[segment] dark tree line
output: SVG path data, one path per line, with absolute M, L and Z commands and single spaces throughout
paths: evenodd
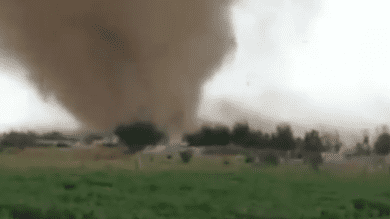
M 247 123 L 238 123 L 236 123 L 231 131 L 227 126 L 218 126 L 214 127 L 204 126 L 198 131 L 194 133 L 187 133 L 183 135 L 183 141 L 187 142 L 191 146 L 225 146 L 231 144 L 237 145 L 241 146 L 245 148 L 268 149 L 269 148 L 287 151 L 288 150 L 293 150 L 295 147 L 295 140 L 292 131 L 291 127 L 288 125 L 281 125 L 277 127 L 277 132 L 270 135 L 259 130 L 252 130 Z
M 316 153 L 330 151 L 339 152 L 342 146 L 338 133 L 333 134 L 329 133 L 320 133 L 314 129 L 305 133 L 304 138 L 295 138 L 291 126 L 287 124 L 278 125 L 274 133 L 265 133 L 260 130 L 251 129 L 247 123 L 236 123 L 231 130 L 228 126 L 219 125 L 214 127 L 204 125 L 197 131 L 193 133 L 187 133 L 183 135 L 183 141 L 187 142 L 190 146 L 226 146 L 230 144 L 241 146 L 245 148 L 264 149 L 274 149 L 282 151 L 292 151 L 294 156 L 303 156 L 305 152 Z M 156 145 L 160 143 L 166 143 L 168 139 L 167 133 L 158 129 L 152 122 L 135 122 L 135 123 L 124 125 L 120 125 L 114 130 L 114 134 L 118 136 L 122 142 L 127 146 L 132 153 L 142 150 L 148 145 Z M 20 132 L 12 131 L 1 135 L 0 142 L 0 147 L 16 147 L 23 148 L 34 145 L 37 139 L 58 140 L 74 140 L 56 131 L 40 135 L 32 131 L 26 132 Z M 390 135 L 387 127 L 383 127 L 372 148 L 369 145 L 369 137 L 367 132 L 364 133 L 362 142 L 357 144 L 357 148 L 362 151 L 365 151 L 365 155 L 372 153 L 384 155 L 389 154 L 390 150 Z M 89 142 L 102 139 L 100 135 L 89 135 L 85 140 Z
M 370 138 L 368 130 L 364 130 L 363 135 L 363 139 L 361 142 L 357 142 L 354 148 L 354 153 L 349 155 L 350 156 L 368 156 L 372 154 L 383 155 L 388 155 L 390 152 L 390 139 L 389 128 L 385 125 L 384 124 L 381 128 L 381 132 L 378 127 L 377 130 L 377 134 L 376 139 L 373 145 L 370 144 Z
M 382 130 L 381 132 L 377 138 L 374 144 L 374 146 L 372 150 L 375 153 L 381 155 L 388 155 L 390 152 L 390 137 L 389 130 L 388 126 L 384 125 L 382 126 Z M 367 136 L 364 140 L 365 143 L 366 141 L 367 148 L 370 148 L 368 143 L 369 141 L 368 135 L 366 132 L 366 136 Z
M 230 142 L 230 131 L 227 127 L 221 126 L 220 126 L 213 128 L 207 126 L 203 126 L 199 131 L 192 134 L 186 134 L 183 136 L 183 140 L 187 142 L 192 146 L 193 145 L 203 145 L 207 146 L 214 145 L 223 145 L 221 146 L 228 145 Z
M 35 143 L 36 137 L 30 134 L 30 135 L 26 133 L 21 133 L 14 131 L 10 131 L 12 132 L 3 135 L 1 140 L 0 142 L 0 146 L 1 144 L 3 150 L 3 148 L 12 147 L 17 147 L 21 149 L 23 149 L 28 146 L 34 145 Z

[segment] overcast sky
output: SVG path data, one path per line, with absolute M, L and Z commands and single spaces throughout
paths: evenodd
M 386 1 L 338 1 L 334 0 L 318 1 L 258 1 L 254 0 L 233 9 L 239 46 L 234 62 L 224 70 L 205 86 L 205 99 L 229 98 L 266 116 L 308 126 L 321 123 L 346 128 L 359 129 L 368 128 L 372 130 L 379 124 L 388 123 L 390 114 L 389 86 L 390 64 L 387 60 L 390 52 L 389 27 L 387 23 L 390 18 L 386 10 L 390 4 Z M 210 104 L 203 106 L 201 111 L 204 117 L 217 119 L 218 115 Z
M 388 80 L 390 71 L 390 42 L 388 38 L 390 31 L 388 23 L 390 19 L 387 10 L 390 3 L 384 0 L 370 1 L 355 0 L 347 1 L 328 0 L 324 1 L 300 0 L 246 0 L 232 7 L 232 14 L 238 45 L 237 52 L 229 57 L 226 64 L 204 87 L 204 100 L 199 112 L 201 118 L 217 121 L 225 119 L 220 116 L 217 103 L 221 98 L 229 99 L 254 112 L 274 119 L 297 123 L 308 126 L 320 123 L 341 127 L 358 129 L 367 128 L 372 129 L 376 126 L 388 122 L 390 115 L 390 105 Z M 4 74 L 0 74 L 0 131 L 6 131 L 12 128 L 25 127 L 35 129 L 39 127 L 50 127 L 66 129 L 76 128 L 79 124 L 69 113 L 52 103 L 44 103 L 26 81 Z M 6 59 L 0 59 L 0 73 L 9 71 L 14 67 Z M 18 68 L 14 71 L 24 71 Z

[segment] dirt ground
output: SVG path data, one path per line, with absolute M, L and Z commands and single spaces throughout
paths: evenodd
M 12 154 L 15 154 L 17 158 L 34 159 L 50 159 L 69 160 L 69 159 L 79 161 L 93 160 L 95 161 L 102 160 L 106 160 L 125 159 L 132 156 L 130 155 L 125 155 L 124 152 L 127 148 L 122 147 L 114 148 L 107 148 L 100 145 L 99 146 L 90 148 L 26 148 L 23 150 L 17 149 L 13 149 L 16 151 Z

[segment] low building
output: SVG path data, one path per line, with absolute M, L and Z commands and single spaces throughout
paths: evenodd
M 166 146 L 162 145 L 158 145 L 156 146 L 148 146 L 141 152 L 144 154 L 159 154 L 163 153 L 166 149 Z
M 106 144 L 118 144 L 119 142 L 119 137 L 115 135 L 114 136 L 106 137 L 103 139 L 101 143 Z
M 36 146 L 51 147 L 49 146 L 57 147 L 59 145 L 66 145 L 70 147 L 75 144 L 75 141 L 71 140 L 53 140 L 39 139 L 35 141 Z
M 323 157 L 323 162 L 326 163 L 339 163 L 344 161 L 345 159 L 343 155 L 343 154 L 331 152 L 323 152 L 322 154 L 321 152 L 322 159 Z
M 352 157 L 354 156 L 352 155 L 354 155 L 356 151 L 355 148 L 346 148 L 346 149 L 341 152 L 341 153 L 343 156 L 344 157 L 348 159 Z

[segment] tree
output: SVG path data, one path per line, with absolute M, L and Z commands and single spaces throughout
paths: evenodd
M 183 141 L 188 143 L 188 146 L 199 146 L 201 142 L 201 138 L 200 133 L 195 133 L 189 134 L 191 133 L 187 133 L 183 134 Z
M 312 167 L 315 171 L 318 171 L 318 166 L 322 164 L 323 162 L 322 155 L 321 157 L 321 152 L 324 152 L 325 149 L 319 136 L 319 135 L 318 131 L 314 130 L 313 130 L 309 133 L 305 133 L 304 148 L 304 162 L 307 163 L 309 162 Z
M 237 123 L 233 128 L 231 139 L 232 143 L 236 144 L 237 145 L 242 145 L 240 146 L 248 145 L 248 141 L 250 133 L 250 129 L 248 123 Z
M 375 128 L 375 132 L 374 137 L 375 141 L 377 141 L 380 135 L 384 133 L 389 133 L 389 127 L 385 124 L 381 125 L 383 126 L 378 126 Z
M 28 136 L 35 140 L 37 140 L 39 137 L 40 136 L 36 133 L 32 131 L 28 131 L 27 134 Z
M 390 151 L 390 134 L 386 133 L 382 133 L 378 138 L 375 143 L 374 146 L 374 150 L 376 154 L 383 155 L 387 155 Z
M 247 148 L 254 148 L 259 149 L 270 148 L 271 138 L 269 134 L 267 133 L 263 134 L 260 130 L 251 130 L 248 124 L 249 123 L 236 123 L 233 128 L 233 129 L 231 133 L 231 143 Z
M 366 134 L 364 135 L 363 144 L 365 145 L 369 145 L 369 138 L 368 134 Z
M 225 146 L 229 144 L 230 142 L 230 129 L 226 126 L 224 126 L 220 125 L 213 128 L 208 126 L 204 125 L 200 130 L 194 133 L 187 133 L 183 135 L 183 141 L 184 141 L 188 142 L 190 146 Z
M 136 122 L 129 125 L 120 125 L 114 130 L 114 134 L 118 136 L 121 141 L 128 147 L 127 153 L 133 154 L 138 152 L 144 150 L 147 145 L 156 145 L 162 141 L 167 138 L 167 134 L 157 129 L 153 123 L 149 122 Z M 138 153 L 138 164 L 141 169 L 142 165 L 140 156 Z
M 35 138 L 31 136 L 26 133 L 20 132 L 12 131 L 9 133 L 4 135 L 1 141 L 0 140 L 0 145 L 3 147 L 17 147 L 21 149 L 23 149 L 27 147 L 27 146 L 31 146 L 35 145 Z
M 88 145 L 92 144 L 95 140 L 100 140 L 105 139 L 101 136 L 96 134 L 91 134 L 87 135 L 84 139 L 84 142 Z
M 212 145 L 213 137 L 213 131 L 211 127 L 207 126 L 202 126 L 200 133 L 200 137 L 201 139 L 200 144 L 203 145 L 208 146 Z
M 153 123 L 149 122 L 136 122 L 129 125 L 120 125 L 115 129 L 114 134 L 118 136 L 126 145 L 130 152 L 135 153 L 144 149 L 148 145 L 156 145 L 162 141 L 166 138 L 166 133 L 163 132 L 157 129 Z
M 244 147 L 251 148 L 262 149 L 267 148 L 268 144 L 268 143 L 265 137 L 261 131 L 257 130 L 255 131 L 250 131 L 248 135 L 247 140 L 244 145 Z
M 27 146 L 31 147 L 35 147 L 36 146 L 36 142 L 39 138 L 39 134 L 36 134 L 38 133 L 31 131 L 29 131 L 25 134 L 27 135 L 29 139 L 28 142 L 29 140 L 29 145 Z
M 292 131 L 291 126 L 287 124 L 283 124 L 285 125 L 278 125 L 277 128 L 276 132 L 273 136 L 273 148 L 279 151 L 280 154 L 285 160 L 287 162 L 289 158 L 289 151 L 295 149 L 295 140 Z
M 216 126 L 213 131 L 212 129 L 213 134 L 212 143 L 214 145 L 218 145 L 225 146 L 229 144 L 230 142 L 230 129 L 226 126 Z
M 355 150 L 355 151 L 354 155 L 356 156 L 367 155 L 367 152 L 365 148 L 364 148 L 362 143 L 356 143 Z
M 341 142 L 339 132 L 336 130 L 334 137 L 335 141 L 334 147 L 334 151 L 337 153 L 339 153 L 342 147 L 343 147 L 343 143 Z
M 338 153 L 343 145 L 340 139 L 340 137 L 338 132 L 337 129 L 334 133 L 323 131 L 322 130 L 321 136 L 321 140 L 324 147 L 324 151 L 330 152 L 334 152 Z
M 356 143 L 356 145 L 354 149 L 355 151 L 353 155 L 356 156 L 360 156 L 365 155 L 363 156 L 368 156 L 372 153 L 371 152 L 369 145 L 369 137 L 368 130 L 364 130 L 363 133 L 363 141 L 361 142 Z
M 314 170 L 317 172 L 319 171 L 319 166 L 323 163 L 323 159 L 321 155 L 321 153 L 319 153 L 315 152 L 315 153 L 310 154 L 308 158 L 309 159 L 308 161 Z
M 319 135 L 318 131 L 314 130 L 313 129 L 310 133 L 306 133 L 305 136 L 304 143 L 305 141 L 304 150 L 304 151 L 311 152 L 324 152 L 325 150 L 325 149 L 319 136 Z
M 265 143 L 265 148 L 271 148 L 271 145 L 272 137 L 269 133 L 265 133 L 263 137 L 264 145 Z
M 295 149 L 295 142 L 291 127 L 290 125 L 280 125 L 278 126 L 277 127 L 277 131 L 275 136 L 275 146 L 277 150 L 287 151 Z
M 293 155 L 294 159 L 295 158 L 301 159 L 302 157 L 303 152 L 304 148 L 304 140 L 300 137 L 299 137 L 295 139 L 295 146 L 296 144 L 295 149 Z

